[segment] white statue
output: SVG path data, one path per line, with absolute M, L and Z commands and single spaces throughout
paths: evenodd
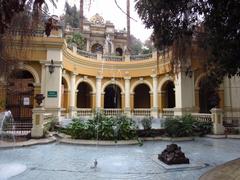
M 105 54 L 110 54 L 112 51 L 111 52 L 112 48 L 112 43 L 109 33 L 106 37 L 105 42 L 105 49 L 104 47 L 105 51 Z

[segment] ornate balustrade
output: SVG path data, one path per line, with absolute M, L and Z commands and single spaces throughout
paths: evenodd
M 211 122 L 212 121 L 211 114 L 203 113 L 191 113 L 191 114 L 197 121 L 204 122 Z
M 151 116 L 151 109 L 149 108 L 135 108 L 132 113 L 133 116 Z
M 33 29 L 26 30 L 12 29 L 14 30 L 10 30 L 5 33 L 8 34 L 12 36 L 24 36 L 39 37 L 43 37 L 45 35 L 45 31 L 43 30 L 31 30 Z
M 115 116 L 120 115 L 124 112 L 121 111 L 123 110 L 118 108 L 111 109 L 113 108 L 108 108 L 104 109 L 104 114 L 107 116 Z
M 152 52 L 151 54 L 147 54 L 137 55 L 131 55 L 130 57 L 130 61 L 134 61 L 145 60 L 153 58 L 152 57 Z
M 120 62 L 125 60 L 125 57 L 124 56 L 120 56 L 108 55 L 103 55 L 102 58 L 103 60 L 108 61 L 113 61 Z
M 92 116 L 93 114 L 93 110 L 90 108 L 77 108 L 76 110 L 77 116 L 81 116 L 79 117 L 84 116 Z
M 223 126 L 226 127 L 240 127 L 240 117 L 225 117 L 227 116 L 223 117 Z
M 164 117 L 170 117 L 174 116 L 174 108 L 163 108 L 163 114 L 162 112 L 163 116 Z
M 97 54 L 86 51 L 85 51 L 78 49 L 77 48 L 77 53 L 80 55 L 88 58 L 97 59 Z

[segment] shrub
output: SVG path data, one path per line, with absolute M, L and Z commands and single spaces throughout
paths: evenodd
M 143 125 L 144 130 L 150 130 L 152 127 L 152 121 L 153 117 L 144 117 L 141 121 L 142 127 Z
M 194 124 L 194 130 L 195 134 L 199 136 L 203 136 L 212 132 L 212 128 L 213 126 L 212 122 L 206 122 L 196 121 Z
M 119 115 L 121 116 L 117 116 L 113 119 L 115 119 L 115 124 L 118 129 L 118 139 L 121 140 L 126 140 L 133 139 L 137 137 L 136 129 L 137 129 L 135 121 L 132 120 L 132 118 L 130 118 L 124 115 Z
M 108 117 L 100 113 L 97 113 L 93 118 L 88 120 L 85 122 L 79 119 L 73 119 L 71 124 L 66 128 L 65 132 L 75 139 L 90 139 L 109 140 L 125 140 L 132 139 L 136 137 L 136 127 L 135 123 L 132 119 L 125 116 L 112 117 Z
M 56 128 L 57 123 L 58 125 L 58 121 L 57 117 L 52 117 L 48 122 L 44 124 L 44 127 L 45 131 L 54 131 Z
M 172 137 L 176 137 L 193 136 L 194 134 L 194 128 L 193 126 L 196 121 L 195 120 L 191 115 L 184 115 L 186 116 L 170 118 L 166 119 L 165 124 L 165 129 L 168 136 Z

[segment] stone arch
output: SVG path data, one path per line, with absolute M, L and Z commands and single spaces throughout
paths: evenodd
M 114 80 L 110 80 L 110 81 L 105 82 L 102 87 L 102 91 L 101 91 L 103 95 L 105 90 L 105 89 L 108 85 L 115 84 L 118 86 L 119 86 L 120 90 L 121 88 L 121 93 L 124 94 L 124 86 L 118 81 Z
M 64 74 L 63 73 L 62 78 L 64 78 L 65 82 L 66 80 L 67 88 L 70 89 L 70 81 L 68 76 L 66 75 L 68 74 Z
M 169 76 L 166 76 L 160 80 L 158 87 L 158 91 L 161 92 L 161 90 L 164 84 L 168 81 L 172 81 L 174 84 L 174 80 L 173 77 Z
M 116 84 L 110 84 L 106 86 L 104 90 L 104 109 L 107 108 L 122 108 L 122 95 L 120 86 Z
M 200 113 L 210 113 L 210 109 L 214 107 L 218 107 L 223 108 L 224 104 L 224 99 L 223 84 L 219 84 L 221 85 L 218 87 L 216 87 L 212 86 L 211 82 L 208 82 L 206 73 L 201 73 L 197 78 L 195 82 L 195 98 L 196 106 L 198 109 Z
M 94 83 L 91 79 L 87 78 L 83 78 L 85 77 L 81 78 L 76 82 L 75 86 L 75 90 L 77 90 L 78 85 L 82 82 L 86 82 L 87 83 L 91 86 L 92 90 L 92 93 L 96 93 L 96 87 Z
M 133 105 L 134 109 L 137 108 L 151 108 L 151 102 L 150 87 L 145 83 L 141 83 L 139 84 L 134 88 Z
M 123 54 L 123 49 L 121 47 L 117 47 L 115 50 L 115 52 L 118 56 L 122 56 Z
M 91 52 L 94 53 L 100 52 L 103 53 L 104 46 L 101 44 L 97 42 L 95 43 L 93 43 L 91 47 Z
M 25 70 L 31 73 L 34 79 L 34 83 L 36 84 L 40 84 L 40 79 L 38 74 L 36 70 L 32 67 L 28 65 L 24 64 L 23 67 L 19 68 L 19 70 Z
M 145 84 L 149 87 L 151 92 L 153 92 L 153 88 L 151 83 L 149 81 L 145 80 L 139 80 L 135 82 L 134 82 L 131 87 L 130 89 L 130 93 L 133 94 L 134 94 L 134 90 L 137 86 L 141 84 Z
M 68 92 L 70 88 L 67 76 L 65 75 L 62 76 L 61 85 L 61 108 L 63 108 L 67 109 L 69 100 L 69 94 Z
M 195 84 L 195 89 L 199 89 L 200 87 L 200 82 L 202 79 L 203 78 L 208 75 L 205 73 L 200 74 L 196 79 Z

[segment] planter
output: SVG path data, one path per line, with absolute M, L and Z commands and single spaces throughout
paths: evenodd
M 141 129 L 137 130 L 137 136 L 140 137 L 157 137 L 161 136 L 165 133 L 165 129 L 152 129 L 148 130 Z
M 240 134 L 230 134 L 232 135 L 227 135 L 227 138 L 238 139 L 240 139 Z
M 190 141 L 194 140 L 194 137 L 190 136 L 192 137 L 173 137 L 175 138 L 171 137 L 162 137 L 161 140 L 166 141 L 173 141 L 177 142 L 182 141 Z

